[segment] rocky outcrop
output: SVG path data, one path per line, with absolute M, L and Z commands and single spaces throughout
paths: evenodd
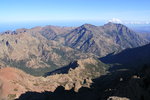
M 1 99 L 13 99 L 17 98 L 22 94 L 28 91 L 40 92 L 47 91 L 52 91 L 52 92 L 59 86 L 64 86 L 66 90 L 71 90 L 74 86 L 76 91 L 78 91 L 79 88 L 82 87 L 81 80 L 79 79 L 75 81 L 72 78 L 67 75 L 54 75 L 46 78 L 42 77 L 35 77 L 27 74 L 17 69 L 9 67 L 4 68 L 0 69 L 0 78 L 1 82 L 0 87 L 0 91 Z
M 63 86 L 65 90 L 69 90 L 73 89 L 77 93 L 80 88 L 85 87 L 90 88 L 91 84 L 93 83 L 92 80 L 93 79 L 100 76 L 105 74 L 105 67 L 99 64 L 101 62 L 95 59 L 91 58 L 87 59 L 79 60 L 78 62 L 79 66 L 78 66 L 74 69 L 70 69 L 68 73 L 64 74 L 57 74 L 46 77 L 35 77 L 28 74 L 18 69 L 10 67 L 1 68 L 0 71 L 0 83 L 1 81 L 0 88 L 0 92 L 2 96 L 0 96 L 4 99 L 13 99 L 17 98 L 22 94 L 28 91 L 40 92 L 49 91 L 54 92 L 57 87 L 59 86 Z M 99 67 L 96 71 L 95 67 L 96 68 Z M 95 75 L 92 74 L 95 73 Z M 93 64 L 95 65 L 92 65 Z M 91 66 L 88 66 L 89 65 Z
M 130 99 L 123 97 L 111 96 L 113 97 L 110 97 L 106 100 L 130 100 Z
M 81 59 L 74 62 L 70 64 L 69 65 L 58 69 L 46 74 L 46 76 L 58 74 L 68 74 L 72 76 L 72 77 L 77 78 L 75 77 L 79 78 L 80 78 L 80 77 L 85 79 L 85 81 L 89 81 L 86 79 L 90 78 L 88 79 L 93 79 L 98 77 L 107 73 L 106 71 L 109 66 L 103 63 L 97 59 L 93 58 L 88 58 L 86 59 Z M 71 75 L 76 75 L 74 76 Z

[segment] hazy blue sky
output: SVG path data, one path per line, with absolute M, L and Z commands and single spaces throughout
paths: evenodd
M 96 23 L 105 22 L 111 19 L 123 22 L 134 23 L 149 23 L 150 21 L 150 0 L 0 0 L 0 23 L 6 24 L 23 23 L 40 23 L 49 22 L 53 23 L 80 22 L 91 22 Z

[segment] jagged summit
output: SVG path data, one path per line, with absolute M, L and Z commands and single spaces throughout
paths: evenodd
M 129 29 L 128 27 L 120 23 L 119 23 L 107 22 L 109 23 L 103 24 L 105 25 L 101 27 L 108 28 L 113 28 L 118 27 L 116 28 L 121 27 L 125 27 Z

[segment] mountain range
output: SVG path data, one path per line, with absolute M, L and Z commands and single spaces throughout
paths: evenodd
M 55 97 L 54 99 L 59 96 L 59 94 L 64 93 L 69 94 L 65 97 L 70 96 L 76 97 L 72 100 L 81 100 L 80 96 L 81 97 L 90 100 L 94 95 L 93 100 L 118 100 L 110 98 L 120 98 L 115 96 L 124 95 L 116 93 L 116 91 L 122 93 L 120 91 L 123 86 L 128 86 L 129 83 L 135 75 L 143 82 L 143 78 L 145 78 L 149 81 L 147 77 L 149 76 L 142 71 L 145 70 L 143 66 L 149 66 L 150 52 L 149 54 L 150 44 L 149 45 L 150 40 L 138 34 L 124 25 L 110 22 L 102 26 L 97 26 L 89 24 L 85 24 L 81 26 L 77 27 L 68 27 L 50 26 L 40 27 L 40 26 L 29 29 L 18 29 L 14 31 L 8 31 L 1 33 L 0 38 L 0 97 L 5 100 L 18 98 L 20 100 L 40 100 L 46 98 Z M 35 95 L 26 94 L 28 91 L 35 92 L 35 94 L 41 93 L 45 91 L 49 91 L 53 95 L 48 95 L 44 93 L 38 95 L 43 95 L 37 99 Z M 141 97 L 133 97 L 133 100 L 142 100 L 138 98 L 148 98 L 145 94 Z M 60 86 L 64 88 L 57 94 L 57 90 Z M 133 96 L 127 97 L 126 94 L 125 97 L 130 98 Z M 143 91 L 147 93 L 147 89 Z M 129 90 L 124 89 L 125 92 Z M 71 99 L 69 97 L 65 100 Z M 137 84 L 141 84 L 138 81 Z M 88 97 L 84 96 L 88 94 Z M 124 100 L 129 100 L 127 99 L 121 99 Z M 23 96 L 20 94 L 25 94 Z M 110 95 L 115 94 L 117 95 Z
M 122 50 L 126 48 L 131 48 L 140 46 L 145 44 L 149 42 L 145 39 L 136 34 L 136 33 L 125 26 L 120 24 L 108 23 L 103 26 L 96 26 L 88 24 L 82 25 L 82 26 L 75 29 L 68 34 L 66 36 L 66 44 L 71 47 L 77 49 L 78 49 L 84 52 L 88 52 L 93 53 L 100 56 L 105 56 L 105 55 L 110 53 L 116 51 Z
M 61 27 L 53 26 L 37 27 L 30 29 L 18 29 L 15 31 L 9 31 L 3 32 L 0 36 L 0 46 L 1 44 L 0 51 L 0 61 L 1 67 L 3 67 L 7 66 L 7 65 L 16 67 L 22 69 L 28 73 L 32 74 L 33 75 L 44 75 L 45 73 L 59 68 L 65 66 L 74 61 L 80 59 L 92 57 L 101 57 L 113 52 L 118 52 L 124 49 L 128 48 L 132 48 L 140 46 L 147 44 L 150 41 L 146 39 L 137 34 L 136 33 L 125 26 L 120 24 L 110 23 L 108 23 L 103 26 L 96 26 L 88 24 L 84 24 L 84 25 L 77 27 Z

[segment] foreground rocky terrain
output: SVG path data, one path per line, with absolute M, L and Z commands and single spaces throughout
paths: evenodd
M 82 87 L 77 91 L 79 92 L 74 92 L 74 90 L 73 89 L 69 90 L 65 90 L 65 88 L 63 87 L 57 87 L 55 91 L 53 92 L 27 92 L 24 94 L 23 94 L 17 99 L 15 100 L 44 100 L 59 100 L 63 98 L 66 100 L 84 100 L 82 99 L 91 100 L 148 100 L 150 99 L 149 94 L 149 85 L 150 87 L 149 78 L 149 68 L 143 68 L 143 69 L 137 72 L 133 72 L 123 71 L 115 73 L 111 73 L 111 75 L 105 76 L 95 80 L 93 84 L 92 83 L 91 88 Z M 129 76 L 125 78 L 124 75 L 125 75 Z M 115 78 L 114 76 L 115 74 Z M 124 74 L 121 74 L 122 73 Z
M 92 78 L 93 79 L 105 74 L 106 72 L 106 68 L 103 63 L 97 60 L 92 58 L 87 58 L 89 59 L 85 59 L 77 61 L 77 63 L 76 68 L 72 69 L 70 68 L 66 74 L 57 74 L 46 77 L 35 77 L 28 74 L 18 69 L 10 67 L 1 68 L 0 71 L 0 80 L 1 86 L 0 91 L 1 99 L 13 99 L 17 98 L 22 94 L 28 91 L 39 92 L 49 91 L 54 92 L 57 87 L 60 86 L 62 86 L 66 89 L 64 90 L 69 90 L 74 89 L 74 91 L 78 92 L 78 90 L 82 87 L 87 87 L 89 88 L 92 82 Z

